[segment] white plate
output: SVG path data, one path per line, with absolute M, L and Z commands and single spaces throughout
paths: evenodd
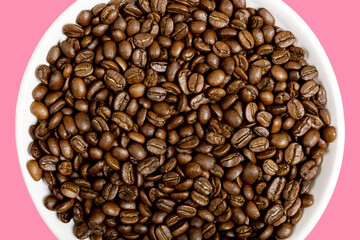
M 324 155 L 324 161 L 320 172 L 310 193 L 315 196 L 315 204 L 311 207 L 305 210 L 301 221 L 296 226 L 291 240 L 301 240 L 305 239 L 321 217 L 332 195 L 337 181 L 341 166 L 344 148 L 345 131 L 342 101 L 336 78 L 334 72 L 327 56 L 320 43 L 314 34 L 308 26 L 290 7 L 280 0 L 248 0 L 248 7 L 265 7 L 272 13 L 276 20 L 276 25 L 284 29 L 292 31 L 297 39 L 296 45 L 306 49 L 306 59 L 309 64 L 316 66 L 319 72 L 319 82 L 326 88 L 328 95 L 328 102 L 326 107 L 330 111 L 332 119 L 332 124 L 337 127 L 338 137 L 336 141 L 330 145 L 328 152 Z M 34 74 L 35 70 L 38 65 L 46 63 L 46 57 L 50 48 L 61 40 L 66 39 L 62 32 L 62 26 L 67 23 L 75 23 L 76 16 L 82 9 L 90 9 L 98 3 L 109 2 L 104 0 L 78 0 L 65 11 L 52 25 L 45 34 L 34 51 L 23 77 L 18 98 L 16 113 L 16 138 L 17 150 L 21 168 L 26 185 L 37 209 L 48 226 L 58 239 L 71 240 L 77 240 L 73 234 L 73 223 L 65 224 L 58 219 L 55 213 L 48 210 L 43 206 L 43 198 L 49 194 L 48 188 L 43 181 L 37 182 L 33 181 L 26 168 L 26 162 L 32 158 L 28 152 L 28 147 L 31 141 L 28 131 L 30 125 L 36 123 L 36 118 L 30 113 L 29 108 L 32 102 L 32 90 L 39 83 Z

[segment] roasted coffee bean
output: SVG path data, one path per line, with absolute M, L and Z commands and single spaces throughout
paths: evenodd
M 133 185 L 124 185 L 120 186 L 118 195 L 120 199 L 122 199 L 126 201 L 135 201 L 138 197 L 138 189 Z
M 205 154 L 200 153 L 198 154 L 197 154 L 193 157 L 193 161 L 197 163 L 201 166 L 203 170 L 210 170 L 215 166 L 215 162 L 216 162 L 215 158 L 214 158 L 210 156 Z
M 260 137 L 253 140 L 249 143 L 249 149 L 254 152 L 262 152 L 266 150 L 269 146 L 269 140 L 267 138 L 263 137 Z
M 54 156 L 47 155 L 40 158 L 39 163 L 40 168 L 45 171 L 56 171 L 56 165 L 59 161 L 59 158 Z
M 179 205 L 176 210 L 176 212 L 180 217 L 185 218 L 191 218 L 195 216 L 197 212 L 196 208 L 193 207 L 188 205 Z
M 283 31 L 279 33 L 274 37 L 275 44 L 279 47 L 281 48 L 285 48 L 289 47 L 294 44 L 296 40 L 294 36 L 291 32 L 287 31 Z
M 132 120 L 126 113 L 120 112 L 114 112 L 111 117 L 111 120 L 116 123 L 119 127 L 127 131 L 131 131 L 134 125 L 134 124 Z
M 42 120 L 46 120 L 49 116 L 49 111 L 45 104 L 41 102 L 36 102 L 36 101 L 31 104 L 30 109 L 31 113 L 39 119 Z
M 27 163 L 27 168 L 31 176 L 35 181 L 39 181 L 42 177 L 42 170 L 39 166 L 38 162 L 34 160 L 32 160 Z
M 285 186 L 286 181 L 285 178 L 281 177 L 277 177 L 271 182 L 267 191 L 267 196 L 271 201 L 275 201 L 279 199 L 282 191 Z
M 227 168 L 235 167 L 239 165 L 243 160 L 244 162 L 244 157 L 239 153 L 235 152 L 227 155 L 223 158 L 220 161 L 221 166 Z
M 229 17 L 223 13 L 214 11 L 214 12 L 211 13 L 208 18 L 209 18 L 209 22 L 213 27 L 218 28 L 223 28 L 229 24 Z
M 213 190 L 213 186 L 211 184 L 207 179 L 203 177 L 198 177 L 200 178 L 195 179 L 194 184 L 194 188 L 200 193 L 205 195 L 209 195 L 211 194 Z
M 113 70 L 107 70 L 105 75 L 104 78 L 106 85 L 108 88 L 116 92 L 120 91 L 124 89 L 126 85 L 126 81 L 123 75 Z
M 203 172 L 202 168 L 201 168 L 200 164 L 194 162 L 190 162 L 184 166 L 184 173 L 190 178 L 195 178 L 200 176 Z
M 61 185 L 61 193 L 65 196 L 69 198 L 75 198 L 79 195 L 80 191 L 80 187 L 73 183 L 70 182 L 66 182 Z
M 150 139 L 146 144 L 146 147 L 149 152 L 156 155 L 160 155 L 165 153 L 167 148 L 166 142 L 164 140 L 156 138 L 152 138 L 154 139 Z
M 247 163 L 244 167 L 244 169 L 242 173 L 242 178 L 241 178 L 245 183 L 252 184 L 256 182 L 256 181 L 259 177 L 260 170 L 259 167 L 252 163 Z
M 251 129 L 247 128 L 242 128 L 244 129 L 241 129 L 234 134 L 231 139 L 231 143 L 234 147 L 238 148 L 242 148 L 246 146 L 251 140 L 252 138 L 252 133 Z
M 307 66 L 302 69 L 300 74 L 302 79 L 306 81 L 315 79 L 318 75 L 318 71 L 317 71 L 316 67 L 312 66 Z
M 336 140 L 337 135 L 336 128 L 332 126 L 328 126 L 324 128 L 323 128 L 321 137 L 323 138 L 326 143 L 330 143 Z
M 170 172 L 168 173 L 167 173 L 163 175 L 162 180 L 167 186 L 172 187 L 178 184 L 179 182 L 180 184 L 181 179 L 180 175 L 178 173 L 174 172 Z
M 293 226 L 289 223 L 285 223 L 281 224 L 277 229 L 276 232 L 276 236 L 281 239 L 285 239 L 290 237 L 292 235 L 293 231 Z
M 310 160 L 310 161 L 305 162 L 300 169 L 300 176 L 305 180 L 311 180 L 315 178 L 318 172 L 318 168 L 319 169 L 314 160 Z
M 279 170 L 277 163 L 270 159 L 268 159 L 263 162 L 263 171 L 267 174 L 271 176 L 277 175 L 275 174 L 278 172 L 278 168 Z
M 169 240 L 173 237 L 172 236 L 170 229 L 165 225 L 161 225 L 157 227 L 155 231 L 155 236 L 156 234 L 157 239 L 162 240 Z M 153 1 L 155 0 L 151 0 Z

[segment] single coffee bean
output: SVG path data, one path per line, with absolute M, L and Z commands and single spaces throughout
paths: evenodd
M 300 176 L 305 180 L 311 180 L 316 177 L 316 176 L 318 172 L 318 166 L 317 166 L 315 161 L 314 160 L 310 160 L 310 161 L 305 162 L 303 166 L 301 167 L 300 172 Z
M 254 38 L 250 32 L 246 30 L 242 30 L 238 35 L 239 41 L 240 42 L 242 47 L 248 50 L 253 49 L 255 45 Z
M 47 107 L 41 102 L 33 102 L 30 107 L 30 109 L 31 113 L 39 119 L 41 120 L 45 120 L 48 119 L 49 115 L 49 112 Z
M 38 162 L 34 160 L 32 160 L 27 163 L 27 168 L 31 176 L 35 181 L 39 181 L 42 177 L 42 170 L 39 166 Z
M 260 170 L 259 167 L 252 163 L 248 163 L 244 166 L 244 170 L 243 170 L 241 179 L 246 183 L 251 184 L 255 183 L 256 181 L 259 177 Z
M 284 157 L 286 162 L 292 165 L 295 165 L 299 163 L 303 160 L 304 155 L 301 144 L 295 143 L 291 143 L 286 149 L 284 153 Z
M 146 48 L 150 46 L 153 42 L 153 36 L 149 33 L 139 33 L 134 36 L 134 43 L 137 47 L 142 48 Z
M 321 135 L 325 142 L 330 143 L 336 140 L 337 135 L 336 128 L 332 126 L 327 127 L 323 128 L 322 133 L 322 135 Z
M 71 37 L 78 38 L 83 36 L 84 34 L 84 29 L 82 27 L 75 24 L 67 24 L 63 26 L 63 32 L 66 36 Z
M 179 205 L 176 210 L 176 212 L 180 217 L 185 218 L 191 218 L 195 216 L 197 212 L 196 208 L 193 207 L 188 205 Z
M 260 137 L 253 140 L 249 143 L 249 149 L 254 152 L 262 152 L 266 150 L 269 146 L 269 140 L 267 138 L 263 137 Z
M 214 11 L 214 12 L 211 13 L 208 18 L 209 18 L 209 22 L 213 27 L 218 28 L 223 28 L 229 24 L 229 17 L 223 13 Z
M 267 174 L 271 176 L 277 175 L 276 174 L 278 170 L 279 169 L 277 163 L 270 159 L 266 160 L 265 160 L 263 164 L 263 171 Z
M 126 81 L 123 75 L 113 70 L 107 70 L 105 75 L 104 78 L 107 87 L 116 92 L 120 91 L 124 89 L 126 85 Z
M 267 197 L 272 201 L 278 200 L 280 197 L 282 191 L 285 186 L 286 182 L 285 178 L 283 177 L 277 177 L 271 182 L 267 191 Z
M 302 196 L 301 199 L 302 207 L 305 208 L 312 206 L 314 203 L 314 199 L 313 195 L 307 194 L 306 194 Z
M 276 45 L 281 48 L 285 48 L 289 47 L 293 44 L 294 44 L 296 40 L 294 36 L 291 32 L 287 31 L 283 31 L 274 36 L 274 40 Z
M 200 176 L 203 172 L 202 168 L 201 168 L 200 164 L 194 162 L 190 162 L 184 166 L 184 173 L 190 178 L 195 178 Z
M 280 238 L 280 239 L 284 239 L 288 238 L 292 235 L 293 231 L 293 228 L 291 224 L 289 223 L 284 223 L 279 226 L 279 227 L 276 231 L 276 236 Z
M 150 139 L 146 144 L 146 147 L 149 152 L 156 155 L 160 155 L 165 153 L 167 148 L 166 142 L 164 140 L 156 138 L 152 138 L 154 139 Z
M 43 156 L 39 161 L 39 165 L 42 170 L 47 171 L 56 171 L 56 163 L 60 162 L 59 161 L 59 158 L 54 156 L 46 155 L 47 156 Z
M 160 226 L 156 228 L 155 232 L 157 239 L 162 240 L 170 240 L 172 236 L 170 229 L 165 225 L 160 225 Z
M 211 184 L 207 179 L 203 177 L 198 177 L 194 182 L 194 188 L 200 193 L 205 195 L 209 195 L 211 194 L 213 190 L 213 186 Z
M 246 146 L 251 140 L 252 138 L 252 133 L 251 129 L 247 128 L 242 128 L 244 129 L 241 129 L 234 134 L 231 139 L 231 143 L 234 147 L 238 148 L 242 148 Z
M 80 191 L 80 187 L 73 183 L 69 182 L 65 182 L 65 183 L 61 185 L 61 193 L 65 196 L 69 198 L 75 198 L 79 195 Z
M 300 74 L 302 79 L 306 81 L 315 79 L 318 75 L 318 71 L 317 71 L 316 67 L 312 66 L 307 66 L 302 69 Z

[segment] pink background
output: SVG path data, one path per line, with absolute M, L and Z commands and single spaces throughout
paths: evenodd
M 0 131 L 1 135 L 0 142 L 1 157 L 0 162 L 0 217 L 1 239 L 29 239 L 46 240 L 56 239 L 44 223 L 31 200 L 22 178 L 16 153 L 14 130 L 16 100 L 23 73 L 34 49 L 45 31 L 51 24 L 75 0 L 48 1 L 50 0 L 18 0 L 16 1 L 2 1 L 0 19 L 1 26 L 0 49 L 0 82 L 1 86 L 0 103 Z M 285 0 L 311 27 L 323 45 L 332 63 L 338 79 L 344 103 L 346 122 L 346 142 L 344 160 L 339 181 L 332 199 L 326 211 L 317 225 L 306 240 L 325 239 L 354 239 L 359 237 L 358 229 L 360 210 L 359 199 L 360 195 L 359 184 L 359 174 L 360 164 L 358 143 L 360 139 L 355 136 L 360 133 L 359 114 L 358 100 L 360 87 L 359 70 L 359 63 L 360 48 L 358 43 L 360 38 L 358 9 L 360 4 L 357 0 L 330 1 L 325 0 Z

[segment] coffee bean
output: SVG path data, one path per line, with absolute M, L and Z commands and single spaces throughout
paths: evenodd
M 200 164 L 194 162 L 190 162 L 184 166 L 184 173 L 190 178 L 195 178 L 200 176 L 203 172 L 203 170 L 201 168 Z
M 27 168 L 31 176 L 35 181 L 39 181 L 42 177 L 42 170 L 39 166 L 38 162 L 34 160 L 30 160 L 27 164 Z
M 247 128 L 243 128 L 236 132 L 231 139 L 231 143 L 234 147 L 238 148 L 242 148 L 246 146 L 251 140 L 252 136 L 252 132 L 251 129 Z
M 195 216 L 197 212 L 196 208 L 193 207 L 188 205 L 179 205 L 176 210 L 176 212 L 180 217 L 185 218 L 191 218 Z
M 303 106 L 300 101 L 296 99 L 291 99 L 293 100 L 288 101 L 287 105 L 288 111 L 291 117 L 295 119 L 296 120 L 298 120 L 304 116 L 305 112 L 305 110 Z
M 214 223 L 207 223 L 202 226 L 202 233 L 204 238 L 207 239 L 211 238 L 215 233 L 216 229 L 216 227 Z
M 214 166 L 216 161 L 215 158 L 214 158 L 210 156 L 205 154 L 199 153 L 200 154 L 196 154 L 193 158 L 193 161 L 197 163 L 201 166 L 203 170 L 211 170 Z
M 225 79 L 225 72 L 224 74 L 223 70 L 217 69 L 210 73 L 209 74 L 207 78 L 207 82 L 212 86 L 218 86 L 222 84 Z
M 81 78 L 90 76 L 93 73 L 94 69 L 93 65 L 92 65 L 89 63 L 81 63 L 75 66 L 73 72 L 74 70 L 74 75 L 77 77 L 81 77 Z
M 170 229 L 165 225 L 160 225 L 160 226 L 156 228 L 155 232 L 157 239 L 162 240 L 170 240 L 172 236 Z
M 255 183 L 259 176 L 259 167 L 252 163 L 247 163 L 244 167 L 244 169 L 242 173 L 242 180 L 246 183 L 251 184 Z
M 313 128 L 306 132 L 302 139 L 303 146 L 306 147 L 314 147 L 318 142 L 320 138 L 320 134 L 319 131 Z
M 225 43 L 221 41 L 217 41 L 213 46 L 213 50 L 216 55 L 222 58 L 229 57 L 231 53 L 230 47 Z
M 113 70 L 107 70 L 105 75 L 104 78 L 107 87 L 116 92 L 123 90 L 125 88 L 126 82 L 124 76 L 123 76 L 119 73 Z
M 249 31 L 245 30 L 241 30 L 243 31 L 239 32 L 238 37 L 242 47 L 248 50 L 253 49 L 255 45 L 254 38 Z
M 153 36 L 149 33 L 139 33 L 134 36 L 134 43 L 137 47 L 142 48 L 146 48 L 150 46 L 153 42 Z
M 302 69 L 300 74 L 302 79 L 306 81 L 315 79 L 318 75 L 318 71 L 317 71 L 316 67 L 312 66 L 307 66 Z
M 285 178 L 281 177 L 278 177 L 274 179 L 269 186 L 268 190 L 267 191 L 267 196 L 270 200 L 274 201 L 279 199 L 282 191 L 285 186 L 286 181 Z
M 270 159 L 266 160 L 265 160 L 263 164 L 263 171 L 267 174 L 271 176 L 277 175 L 276 174 L 278 170 L 279 169 L 277 163 Z
M 291 236 L 293 232 L 293 228 L 291 224 L 289 223 L 284 223 L 279 226 L 279 227 L 276 231 L 276 236 L 280 238 L 281 239 L 285 239 Z
M 200 193 L 206 195 L 210 195 L 212 193 L 213 187 L 209 181 L 206 178 L 202 177 L 198 177 L 194 182 L 194 188 Z
M 243 160 L 244 162 L 244 157 L 239 153 L 234 152 L 236 153 L 231 153 L 227 155 L 223 158 L 220 161 L 222 167 L 229 168 L 238 166 Z
M 322 135 L 321 135 L 325 142 L 330 143 L 336 140 L 337 135 L 336 128 L 332 126 L 327 127 L 323 128 L 322 133 Z
M 73 183 L 69 182 L 66 182 L 61 185 L 61 191 L 63 195 L 69 198 L 75 198 L 79 195 L 80 191 L 80 187 Z
M 286 162 L 290 164 L 295 165 L 299 163 L 303 160 L 304 155 L 301 144 L 295 143 L 291 143 L 286 149 L 284 154 L 284 158 Z
M 227 25 L 229 24 L 229 17 L 223 13 L 214 11 L 209 16 L 209 22 L 213 27 L 218 28 L 223 28 Z
M 300 169 L 300 176 L 305 180 L 311 180 L 316 177 L 316 176 L 318 172 L 318 166 L 317 166 L 315 161 L 314 160 L 310 160 L 310 161 L 305 162 L 301 168 Z
M 126 163 L 124 163 L 121 167 L 121 177 L 125 184 L 131 185 L 135 183 L 135 177 L 134 168 L 132 164 L 128 162 Z
M 33 102 L 30 107 L 30 109 L 31 113 L 37 117 L 38 119 L 43 120 L 47 119 L 49 116 L 49 112 L 46 106 L 41 102 Z
M 125 113 L 121 112 L 114 112 L 111 117 L 111 120 L 116 123 L 119 127 L 127 131 L 128 131 L 132 130 L 133 126 L 133 122 L 131 118 Z
M 252 228 L 250 226 L 246 225 L 242 225 L 238 227 L 235 230 L 236 235 L 238 238 L 245 239 L 251 236 L 252 232 Z
M 149 152 L 156 155 L 160 155 L 165 153 L 167 148 L 166 142 L 165 141 L 161 139 L 153 138 L 154 139 L 150 139 L 146 144 L 146 147 Z
M 124 185 L 120 186 L 118 194 L 119 198 L 124 200 L 127 201 L 135 201 L 138 197 L 138 189 L 133 185 Z
M 83 36 L 84 34 L 84 29 L 82 27 L 75 24 L 67 24 L 65 25 L 64 25 L 62 30 L 65 35 L 69 37 L 79 38 Z
M 291 139 L 289 135 L 285 133 L 275 133 L 270 136 L 270 145 L 280 149 L 282 149 L 286 148 L 289 144 L 289 142 Z
M 253 140 L 249 143 L 249 149 L 254 152 L 262 152 L 266 150 L 269 146 L 269 140 L 267 138 L 263 137 L 260 137 Z
M 285 69 L 280 66 L 276 65 L 274 65 L 271 69 L 271 73 L 272 75 L 277 81 L 282 82 L 286 81 L 288 79 L 288 75 Z
M 56 163 L 60 162 L 59 161 L 59 158 L 54 156 L 47 155 L 40 158 L 39 163 L 40 168 L 45 171 L 56 171 Z
M 281 48 L 285 48 L 289 47 L 293 44 L 294 44 L 296 40 L 294 36 L 291 32 L 287 31 L 283 31 L 279 33 L 274 37 L 275 43 L 276 45 Z

